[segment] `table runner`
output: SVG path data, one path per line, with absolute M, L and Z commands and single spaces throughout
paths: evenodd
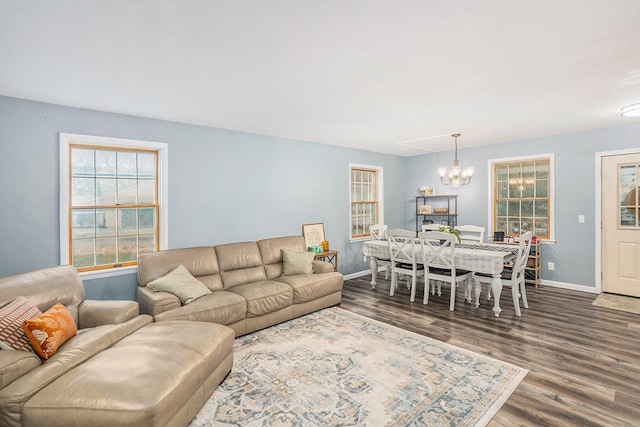
M 498 274 L 502 272 L 505 262 L 516 256 L 518 248 L 500 245 L 482 244 L 457 244 L 455 254 L 456 268 L 477 272 L 489 274 Z M 389 249 L 387 240 L 370 240 L 363 243 L 363 254 L 368 257 L 384 259 L 389 259 Z M 422 258 L 421 248 L 417 248 L 419 260 Z
M 455 244 L 456 249 L 457 248 L 471 249 L 480 250 L 495 251 L 510 252 L 516 255 L 518 251 L 518 247 L 495 244 L 467 243 L 461 243 L 459 244 Z

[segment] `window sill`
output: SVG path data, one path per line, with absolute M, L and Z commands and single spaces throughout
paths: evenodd
M 137 274 L 137 266 L 129 266 L 123 267 L 101 270 L 89 271 L 79 273 L 80 277 L 84 280 L 90 280 L 99 279 L 131 274 Z

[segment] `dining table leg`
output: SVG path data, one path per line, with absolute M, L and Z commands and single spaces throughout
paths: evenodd
M 474 275 L 476 274 L 472 274 L 473 279 L 472 279 L 475 285 L 475 307 L 478 308 L 479 306 L 479 299 L 481 292 L 482 289 L 480 280 Z
M 371 282 L 372 288 L 374 291 L 377 283 L 377 280 L 376 282 L 378 268 L 377 258 L 373 257 L 370 257 Z
M 492 281 L 491 285 L 494 298 L 494 306 L 492 310 L 494 311 L 495 317 L 499 317 L 501 310 L 499 303 L 502 289 L 502 283 L 501 274 L 492 274 Z

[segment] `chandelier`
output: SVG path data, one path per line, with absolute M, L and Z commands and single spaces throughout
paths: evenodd
M 470 167 L 460 168 L 457 153 L 457 139 L 461 134 L 457 133 L 450 135 L 456 139 L 454 140 L 455 146 L 455 155 L 453 165 L 453 167 L 448 170 L 444 167 L 438 168 L 438 174 L 443 185 L 450 185 L 453 187 L 458 187 L 469 184 L 474 172 L 474 168 Z

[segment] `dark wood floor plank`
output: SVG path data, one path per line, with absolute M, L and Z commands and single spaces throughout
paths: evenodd
M 500 299 L 503 311 L 497 319 L 491 309 L 494 301 L 487 301 L 485 286 L 479 308 L 464 301 L 463 290 L 457 289 L 455 311 L 449 311 L 450 289 L 444 286 L 442 296 L 430 296 L 428 305 L 422 305 L 423 286 L 419 285 L 415 302 L 411 304 L 405 284 L 401 283 L 393 297 L 389 296 L 389 282 L 381 273 L 376 290 L 371 289 L 369 276 L 345 281 L 341 307 L 352 312 L 387 323 L 528 369 L 529 373 L 491 422 L 490 426 L 640 426 L 640 380 L 640 315 L 591 306 L 596 295 L 548 287 L 527 288 L 530 309 L 524 309 L 521 317 L 516 318 L 509 288 L 504 289 Z

